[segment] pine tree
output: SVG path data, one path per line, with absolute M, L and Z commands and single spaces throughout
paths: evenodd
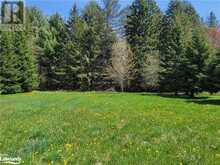
M 173 20 L 170 18 L 165 16 L 163 19 L 161 35 L 160 40 L 161 43 L 160 48 L 160 52 L 161 68 L 162 68 L 160 73 L 161 77 L 160 86 L 161 86 L 161 90 L 163 90 L 171 92 L 171 91 L 175 92 L 176 95 L 180 89 L 181 91 L 183 79 L 182 78 L 183 74 L 181 70 L 180 71 L 181 62 L 183 61 L 181 61 L 184 56 L 186 49 L 186 44 L 184 40 L 184 32 L 181 24 L 178 24 L 182 21 Z
M 212 57 L 207 66 L 206 73 L 206 77 L 205 82 L 204 89 L 208 91 L 212 94 L 220 91 L 220 52 L 217 52 L 215 56 Z
M 79 77 L 81 65 L 81 59 L 83 43 L 83 35 L 85 30 L 86 24 L 79 15 L 78 12 L 76 4 L 74 4 L 73 9 L 72 7 L 71 12 L 68 20 L 66 25 L 68 34 L 67 38 L 67 42 L 65 45 L 65 53 L 64 53 L 66 57 L 66 81 L 68 82 L 67 87 L 69 89 L 78 89 L 80 86 L 80 81 Z
M 45 90 L 50 88 L 50 67 L 51 57 L 52 57 L 54 53 L 54 49 L 56 44 L 56 39 L 50 29 L 49 24 L 47 24 L 41 28 L 38 34 L 39 36 L 39 37 L 36 44 L 37 46 L 38 67 L 40 79 L 40 83 L 39 86 L 41 90 Z
M 132 51 L 134 52 L 134 56 L 136 75 L 134 80 L 132 84 L 134 88 L 139 89 L 140 89 L 140 85 L 142 85 L 144 80 L 142 75 L 143 71 L 143 67 L 145 64 L 146 59 L 145 59 L 147 55 L 151 55 L 155 53 L 158 49 L 158 45 L 159 41 L 158 36 L 160 30 L 159 26 L 161 18 L 161 13 L 159 9 L 154 0 L 135 0 L 132 4 L 130 8 L 130 13 L 127 17 L 125 28 L 126 37 L 128 42 L 131 46 Z
M 89 27 L 87 28 L 84 34 L 83 40 L 84 42 L 83 49 L 81 59 L 81 65 L 79 77 L 80 79 L 80 88 L 83 90 L 94 90 L 96 80 L 99 74 L 98 69 L 99 66 L 96 65 L 96 63 L 100 54 L 99 40 L 99 39 L 95 32 L 93 28 Z
M 49 81 L 49 75 L 48 77 L 49 72 L 50 60 L 49 56 L 54 52 L 54 48 L 56 43 L 56 39 L 54 35 L 53 35 L 49 25 L 48 21 L 41 11 L 35 7 L 28 7 L 26 13 L 26 28 L 28 32 L 29 38 L 31 38 L 33 55 L 36 59 L 39 76 L 39 89 L 44 90 L 49 89 L 50 84 Z
M 81 67 L 79 76 L 81 84 L 80 83 L 80 88 L 84 90 L 91 90 L 96 88 L 97 84 L 102 77 L 103 70 L 102 65 L 104 63 L 101 63 L 105 56 L 102 52 L 103 35 L 106 27 L 104 17 L 101 9 L 97 3 L 93 1 L 86 6 L 86 7 L 83 13 L 83 20 L 85 21 L 86 25 L 85 30 L 83 34 L 82 40 L 82 44 Z
M 214 12 L 210 12 L 210 14 L 207 21 L 207 24 L 209 28 L 213 28 L 218 26 L 218 21 Z
M 18 57 L 18 61 L 19 67 L 20 78 L 19 82 L 21 86 L 23 92 L 29 92 L 36 88 L 38 84 L 38 78 L 37 69 L 36 60 L 33 54 L 32 40 L 32 36 L 30 35 L 25 31 L 20 31 L 22 32 L 16 32 L 15 35 L 14 41 L 14 45 L 16 48 L 14 52 Z
M 163 17 L 160 36 L 160 48 L 161 70 L 160 74 L 161 80 L 160 82 L 161 90 L 165 91 L 174 92 L 178 95 L 178 92 L 183 90 L 186 76 L 184 71 L 182 67 L 183 61 L 187 58 L 186 55 L 187 48 L 190 43 L 192 39 L 192 29 L 199 24 L 199 19 L 194 8 L 191 5 L 191 4 L 185 1 L 174 0 L 170 2 L 169 7 L 167 11 L 165 16 Z
M 99 78 L 98 78 L 96 83 L 97 83 L 98 88 L 102 89 L 104 88 L 108 88 L 111 84 L 106 78 L 105 72 L 105 68 L 109 65 L 112 52 L 112 47 L 115 42 L 116 42 L 117 38 L 116 34 L 118 29 L 119 24 L 118 23 L 118 18 L 120 15 L 120 7 L 119 0 L 102 0 L 102 8 L 101 8 L 104 18 L 104 27 L 102 24 L 101 39 L 102 45 L 101 50 L 102 58 L 99 58 L 98 62 L 97 60 L 99 67 L 100 65 L 100 73 Z
M 33 32 L 30 27 L 30 22 L 28 21 L 24 24 L 25 28 L 23 31 L 9 32 L 1 32 L 1 60 L 0 58 L 1 64 L 1 74 L 0 72 L 1 81 L 2 93 L 7 94 L 21 92 L 27 92 L 32 91 L 32 90 L 37 88 L 38 83 L 37 78 L 38 77 L 36 61 L 34 54 L 33 54 L 35 49 L 34 48 L 33 38 L 34 38 Z
M 204 35 L 204 30 L 198 27 L 193 30 L 192 37 L 192 41 L 190 45 L 189 45 L 187 49 L 186 56 L 182 63 L 182 69 L 185 73 L 184 72 L 184 77 L 185 81 L 184 82 L 184 86 L 186 93 L 190 94 L 191 97 L 194 97 L 194 94 L 203 91 L 202 86 L 202 82 L 204 82 L 205 76 L 205 71 L 207 59 L 208 59 L 210 54 L 210 50 L 207 39 Z
M 18 61 L 19 56 L 16 54 L 15 54 L 13 42 L 14 38 L 14 33 L 10 32 L 1 32 L 0 45 L 0 88 L 1 86 L 0 90 L 2 94 L 12 94 L 17 93 L 22 91 L 21 85 L 20 83 L 21 77 L 20 79 L 19 63 L 19 59 Z
M 47 69 L 47 75 L 46 75 L 48 83 L 47 84 L 47 88 L 50 89 L 54 90 L 55 89 L 62 89 L 65 87 L 66 81 L 66 68 L 65 54 L 63 54 L 64 50 L 64 46 L 66 42 L 67 38 L 66 30 L 64 22 L 61 16 L 57 13 L 53 15 L 52 15 L 49 20 L 50 30 L 52 34 L 52 38 L 56 39 L 52 45 L 53 45 L 52 51 L 44 57 L 45 63 L 48 64 Z

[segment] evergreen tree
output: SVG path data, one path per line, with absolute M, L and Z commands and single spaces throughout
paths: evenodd
M 206 74 L 206 80 L 204 84 L 205 84 L 203 88 L 211 93 L 215 93 L 220 91 L 220 52 L 217 52 L 215 56 L 212 57 L 207 67 Z
M 155 53 L 158 49 L 159 38 L 158 40 L 159 35 L 158 35 L 160 30 L 159 26 L 161 18 L 161 13 L 159 9 L 154 0 L 135 0 L 132 4 L 130 8 L 130 13 L 127 17 L 125 28 L 126 37 L 128 42 L 131 46 L 131 48 L 134 53 L 134 59 L 136 74 L 135 78 L 132 84 L 133 88 L 140 89 L 140 85 L 142 85 L 144 81 L 142 74 L 143 72 L 143 67 L 145 64 L 146 59 L 145 59 L 147 55 L 151 55 Z
M 79 15 L 78 12 L 76 4 L 75 3 L 73 7 L 71 10 L 70 16 L 67 22 L 67 26 L 68 38 L 67 42 L 65 45 L 66 65 L 66 80 L 68 83 L 67 85 L 68 89 L 78 89 L 80 86 L 80 79 L 79 79 L 81 64 L 81 59 L 83 43 L 83 37 L 86 25 L 86 24 Z
M 210 12 L 210 14 L 207 21 L 207 24 L 209 28 L 217 27 L 218 25 L 218 21 L 214 12 Z
M 48 51 L 48 53 L 43 55 L 41 63 L 44 67 L 45 65 L 46 75 L 46 88 L 54 90 L 55 89 L 63 89 L 65 86 L 66 80 L 65 82 L 66 75 L 66 71 L 65 66 L 66 68 L 65 59 L 65 55 L 63 54 L 64 50 L 64 46 L 66 42 L 67 38 L 66 30 L 64 22 L 61 16 L 57 13 L 50 17 L 49 22 L 50 30 L 51 34 L 48 34 L 47 39 L 48 39 L 53 42 L 51 42 L 48 46 L 47 44 L 46 47 Z
M 181 87 L 182 83 L 182 74 L 180 68 L 181 63 L 181 59 L 184 55 L 185 51 L 185 48 L 183 32 L 182 26 L 173 20 L 165 16 L 163 19 L 161 35 L 160 40 L 161 43 L 160 48 L 160 52 L 161 68 L 162 68 L 160 73 L 161 75 L 161 79 L 160 83 L 161 89 L 167 91 L 171 92 L 172 91 L 176 93 L 174 94 L 177 94 Z
M 104 18 L 103 13 L 101 9 L 95 1 L 91 1 L 86 7 L 83 13 L 83 20 L 85 21 L 86 25 L 85 30 L 83 34 L 82 41 L 82 45 L 81 66 L 80 72 L 79 76 L 81 84 L 80 85 L 81 89 L 86 90 L 90 90 L 94 89 L 97 85 L 97 84 L 103 77 L 103 66 L 102 68 L 105 58 L 105 54 L 103 54 L 102 50 L 103 36 L 105 32 L 105 27 L 106 27 Z
M 194 27 L 199 25 L 199 18 L 195 10 L 191 5 L 191 4 L 185 1 L 172 0 L 169 5 L 168 9 L 165 16 L 163 17 L 160 36 L 160 55 L 161 63 L 160 61 L 161 69 L 160 75 L 161 79 L 160 84 L 162 90 L 171 92 L 175 92 L 176 95 L 178 92 L 183 90 L 186 77 L 186 75 L 182 66 L 185 59 L 187 59 L 186 55 L 188 45 L 192 42 L 192 30 Z
M 31 35 L 27 34 L 29 33 L 25 31 L 20 31 L 22 32 L 17 32 L 15 33 L 14 42 L 14 47 L 16 47 L 14 52 L 18 57 L 18 62 L 19 68 L 20 78 L 19 82 L 21 86 L 23 92 L 27 92 L 31 91 L 37 87 L 38 83 L 38 78 L 37 69 L 36 60 L 33 54 L 32 39 Z
M 28 29 L 28 34 L 32 41 L 32 52 L 34 56 L 36 59 L 38 65 L 39 81 L 39 89 L 43 90 L 50 89 L 50 80 L 49 72 L 50 60 L 49 56 L 54 53 L 54 48 L 56 43 L 56 39 L 51 30 L 48 21 L 41 11 L 38 8 L 34 7 L 28 7 L 26 13 L 26 29 Z
M 14 38 L 14 33 L 10 32 L 1 32 L 0 45 L 0 88 L 1 86 L 0 90 L 2 94 L 12 94 L 17 93 L 22 91 L 21 85 L 20 82 L 21 79 L 20 74 L 21 76 L 19 69 L 19 59 L 18 61 L 19 56 L 15 54 L 13 42 Z
M 7 94 L 21 92 L 27 92 L 31 91 L 36 88 L 38 83 L 37 78 L 37 70 L 35 58 L 33 54 L 32 38 L 29 34 L 28 28 L 27 27 L 24 31 L 12 32 L 2 32 L 1 39 L 1 59 L 0 57 L 1 65 L 1 72 L 0 70 L 1 84 L 3 85 L 0 85 L 2 88 L 1 90 L 3 94 Z
M 191 97 L 194 97 L 194 93 L 197 93 L 202 91 L 202 82 L 204 82 L 205 76 L 205 74 L 206 62 L 208 58 L 210 53 L 210 49 L 208 44 L 207 39 L 204 35 L 204 31 L 200 28 L 198 27 L 193 30 L 192 37 L 192 41 L 190 45 L 189 45 L 187 49 L 186 56 L 183 60 L 181 68 L 183 68 L 181 70 L 185 72 L 184 75 L 184 86 L 186 93 L 190 94 Z
M 104 25 L 102 28 L 103 30 L 101 36 L 102 47 L 101 48 L 101 53 L 103 56 L 98 61 L 98 65 L 100 65 L 100 72 L 101 74 L 97 80 L 98 88 L 104 89 L 102 88 L 108 88 L 111 84 L 112 83 L 105 79 L 106 75 L 105 74 L 105 68 L 109 65 L 112 52 L 112 47 L 115 42 L 116 42 L 117 38 L 116 34 L 118 30 L 119 26 L 118 21 L 119 23 L 118 19 L 120 15 L 120 7 L 119 0 L 102 0 L 102 11 L 104 18 Z
M 39 37 L 36 44 L 37 46 L 38 67 L 40 79 L 40 83 L 39 86 L 41 90 L 45 90 L 50 88 L 50 66 L 51 58 L 54 53 L 55 50 L 54 50 L 56 43 L 56 39 L 50 29 L 49 23 L 47 23 L 40 29 L 39 34 L 38 32 Z
M 80 88 L 83 90 L 94 90 L 96 81 L 98 76 L 99 76 L 99 71 L 98 73 L 99 66 L 95 65 L 98 63 L 96 63 L 100 54 L 100 50 L 99 43 L 100 41 L 93 28 L 89 27 L 88 27 L 85 32 L 84 34 L 83 41 L 84 42 L 82 54 L 81 59 L 81 63 L 80 74 L 78 75 L 80 79 Z

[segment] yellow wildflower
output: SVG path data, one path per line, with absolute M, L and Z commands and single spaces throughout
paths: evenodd
M 64 160 L 64 165 L 68 165 L 68 161 L 66 160 Z
M 73 148 L 73 144 L 65 144 L 65 149 L 68 150 L 72 149 Z

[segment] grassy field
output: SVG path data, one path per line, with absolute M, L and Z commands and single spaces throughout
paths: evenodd
M 146 94 L 141 94 L 135 93 L 131 94 L 109 93 L 45 92 L 32 92 L 34 93 L 0 96 L 0 153 L 14 156 L 18 156 L 22 158 L 22 164 L 32 165 L 56 164 L 60 165 L 87 164 L 102 165 L 106 164 L 131 165 L 149 164 L 156 165 L 197 165 L 220 165 L 220 96 L 213 96 L 207 97 L 203 95 L 199 98 L 191 100 L 182 98 L 175 98 Z

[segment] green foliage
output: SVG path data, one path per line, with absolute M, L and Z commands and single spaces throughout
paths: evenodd
M 210 14 L 207 21 L 207 24 L 209 28 L 217 27 L 219 23 L 214 12 L 210 12 Z
M 96 2 L 90 2 L 83 11 L 82 18 L 85 24 L 83 32 L 81 38 L 81 55 L 80 70 L 78 75 L 80 84 L 80 88 L 83 90 L 93 90 L 98 88 L 100 84 L 105 84 L 104 76 L 105 71 L 105 67 L 108 63 L 110 56 L 111 50 L 111 46 L 114 40 L 114 36 L 110 29 L 107 25 L 104 14 L 102 10 Z
M 0 90 L 2 94 L 8 94 L 20 92 L 27 92 L 31 91 L 36 88 L 38 82 L 37 79 L 37 70 L 36 63 L 35 59 L 33 55 L 32 44 L 31 36 L 29 34 L 27 30 L 23 31 L 17 32 L 1 32 L 1 44 L 0 59 L 1 63 L 0 72 L 1 81 L 0 79 L 1 88 Z
M 183 60 L 182 71 L 184 71 L 184 80 L 185 78 L 184 84 L 184 88 L 186 92 L 191 94 L 193 97 L 195 92 L 196 93 L 203 91 L 202 86 L 202 82 L 204 82 L 205 76 L 205 74 L 206 62 L 209 57 L 210 53 L 210 48 L 208 44 L 207 38 L 204 35 L 204 30 L 198 28 L 193 30 L 192 37 L 192 41 L 190 45 L 189 45 L 187 49 L 186 56 Z
M 72 7 L 68 20 L 66 21 L 57 13 L 48 18 L 44 16 L 42 12 L 34 7 L 26 8 L 26 16 L 25 31 L 9 33 L 5 32 L 1 32 L 0 37 L 1 42 L 0 53 L 1 71 L 0 87 L 2 93 L 28 92 L 38 87 L 38 82 L 40 90 L 75 90 L 79 89 L 84 90 L 104 90 L 113 86 L 112 81 L 109 81 L 106 71 L 107 66 L 111 63 L 112 45 L 119 39 L 123 39 L 123 32 L 117 34 L 117 30 L 120 20 L 119 16 L 122 16 L 124 27 L 123 31 L 129 45 L 134 55 L 133 61 L 134 65 L 133 73 L 135 73 L 130 83 L 130 91 L 158 90 L 177 93 L 179 92 L 193 95 L 198 92 L 205 90 L 215 92 L 219 90 L 218 55 L 211 57 L 210 47 L 217 48 L 216 44 L 218 35 L 218 28 L 211 28 L 208 33 L 213 41 L 210 46 L 205 35 L 204 26 L 194 8 L 189 2 L 180 0 L 171 0 L 164 17 L 159 8 L 154 0 L 136 0 L 128 7 L 123 10 L 121 10 L 118 0 L 103 0 L 101 5 L 95 1 L 89 2 L 83 11 L 78 11 L 76 4 Z M 217 21 L 213 11 L 209 18 L 209 27 L 217 27 Z
M 162 67 L 161 74 L 161 80 L 160 84 L 162 90 L 166 90 L 177 92 L 181 89 L 182 79 L 183 81 L 182 76 L 180 68 L 182 59 L 183 58 L 185 54 L 186 44 L 184 40 L 184 31 L 181 24 L 181 20 L 177 21 L 165 16 L 163 19 L 161 36 L 160 37 L 160 44 L 161 42 L 160 49 L 161 69 Z
M 29 35 L 28 34 L 28 33 L 24 31 L 16 33 L 15 32 L 14 43 L 15 41 L 14 45 L 16 45 L 15 53 L 18 57 L 18 61 L 20 76 L 20 82 L 22 90 L 22 92 L 29 92 L 36 88 L 38 84 L 38 78 L 37 71 L 36 60 L 34 56 L 33 55 L 32 46 L 33 44 L 31 38 L 33 36 Z
M 29 45 L 29 49 L 32 49 L 33 56 L 37 59 L 34 60 L 38 63 L 37 64 L 39 76 L 39 88 L 41 89 L 45 89 L 49 83 L 48 80 L 49 77 L 47 75 L 48 71 L 49 61 L 46 60 L 48 55 L 49 56 L 50 56 L 54 50 L 55 43 L 56 41 L 54 36 L 53 36 L 49 26 L 49 24 L 46 18 L 40 10 L 35 7 L 31 7 L 26 9 L 26 29 L 28 29 L 28 34 L 32 41 L 31 40 L 32 46 L 30 47 Z M 30 46 L 30 41 L 29 44 Z
M 21 75 L 19 65 L 19 58 L 17 54 L 15 54 L 13 42 L 14 37 L 13 33 L 7 32 L 1 32 L 1 36 L 0 40 L 1 44 L 0 53 L 0 90 L 2 94 L 13 94 L 22 91 L 21 84 L 20 85 Z
M 80 88 L 83 90 L 90 90 L 94 89 L 95 81 L 97 79 L 99 66 L 96 63 L 99 58 L 101 58 L 101 42 L 101 35 L 102 29 L 105 25 L 104 24 L 104 18 L 101 9 L 96 2 L 90 2 L 86 7 L 83 13 L 83 19 L 87 25 L 83 34 L 82 45 L 83 47 L 81 59 L 81 68 L 79 76 L 81 81 Z
M 214 56 L 213 56 L 209 62 L 209 63 L 206 70 L 206 79 L 205 84 L 204 86 L 205 90 L 209 91 L 211 93 L 219 92 L 220 90 L 220 54 L 219 52 Z
M 79 16 L 78 11 L 76 4 L 75 3 L 71 11 L 69 19 L 68 19 L 66 27 L 67 27 L 68 36 L 67 44 L 66 42 L 64 54 L 66 54 L 66 72 L 67 70 L 66 77 L 67 87 L 70 89 L 79 89 L 80 87 L 80 80 L 79 78 L 80 70 L 82 66 L 82 61 L 81 59 L 83 47 L 83 36 L 85 31 L 86 25 L 86 24 L 83 19 Z
M 43 66 L 44 72 L 46 79 L 44 83 L 45 87 L 48 89 L 62 89 L 65 84 L 65 77 L 66 73 L 65 66 L 65 54 L 63 54 L 64 50 L 64 46 L 66 42 L 66 31 L 64 22 L 61 16 L 57 13 L 53 15 L 52 15 L 49 20 L 49 31 L 47 34 L 47 29 L 44 30 L 46 31 L 42 31 L 42 35 L 46 35 L 44 37 L 46 45 L 43 45 L 44 49 L 44 54 L 42 54 L 41 59 L 41 65 Z
M 158 50 L 159 38 L 158 40 L 160 28 L 161 13 L 159 9 L 154 0 L 135 0 L 130 7 L 130 13 L 127 17 L 125 28 L 126 37 L 128 41 L 128 42 L 131 46 L 131 48 L 134 53 L 134 60 L 136 72 L 136 75 L 132 85 L 133 85 L 134 88 L 140 89 L 140 86 L 143 82 L 143 77 L 142 75 L 143 71 L 143 67 L 145 64 L 147 54 L 153 54 L 155 53 L 153 52 Z
M 56 44 L 56 39 L 50 29 L 49 24 L 47 24 L 41 28 L 38 34 L 39 36 L 38 40 L 36 45 L 38 45 L 38 54 L 37 52 L 38 60 L 39 69 L 40 79 L 40 86 L 39 84 L 40 89 L 48 89 L 50 86 L 50 67 L 52 64 L 51 62 L 52 58 L 51 58 L 55 51 L 54 48 Z
M 203 36 L 202 31 L 197 29 L 202 29 L 201 24 L 200 26 L 199 18 L 191 4 L 184 1 L 174 0 L 170 2 L 169 7 L 162 21 L 162 25 L 160 37 L 160 45 L 161 67 L 161 80 L 160 84 L 163 91 L 175 92 L 176 93 L 185 91 L 187 93 L 191 92 L 191 96 L 195 92 L 200 90 L 199 85 L 200 80 L 204 73 L 205 61 L 209 54 L 209 48 L 207 44 L 207 39 Z
M 188 20 L 192 23 L 192 21 L 194 25 L 198 24 L 200 21 L 199 15 L 197 13 L 195 9 L 190 2 L 181 0 L 171 0 L 168 6 L 168 8 L 166 12 L 166 14 L 168 17 L 172 17 L 173 19 L 176 15 L 180 14 L 184 14 L 186 15 Z

